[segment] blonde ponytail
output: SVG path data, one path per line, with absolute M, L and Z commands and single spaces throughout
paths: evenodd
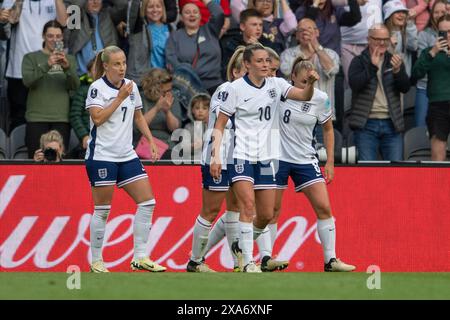
M 98 52 L 95 59 L 94 74 L 94 80 L 97 80 L 103 76 L 105 72 L 103 64 L 109 62 L 110 56 L 110 55 L 118 52 L 122 52 L 124 51 L 120 48 L 116 46 L 108 46 Z

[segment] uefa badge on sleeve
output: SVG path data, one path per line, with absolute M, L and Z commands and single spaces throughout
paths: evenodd
M 98 174 L 101 179 L 105 179 L 107 176 L 107 168 L 101 168 L 103 169 L 98 169 Z
M 135 96 L 134 92 L 131 92 L 129 96 L 131 101 L 134 102 L 135 98 Z
M 90 96 L 93 100 L 94 99 L 97 97 L 97 90 L 98 89 L 94 88 L 91 90 Z

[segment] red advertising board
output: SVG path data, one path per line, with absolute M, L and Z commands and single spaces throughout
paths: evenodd
M 386 167 L 336 167 L 336 179 L 328 186 L 337 228 L 337 255 L 345 261 L 357 265 L 357 271 L 365 272 L 369 265 L 378 265 L 382 271 L 429 272 L 450 271 L 450 168 Z M 77 265 L 87 272 L 89 264 L 89 225 L 93 204 L 88 181 L 83 165 L 0 165 L 0 271 L 65 271 L 69 265 Z M 147 166 L 157 203 L 153 219 L 153 224 L 147 249 L 152 259 L 168 267 L 170 271 L 184 271 L 191 247 L 193 224 L 201 206 L 201 178 L 199 166 Z M 323 271 L 323 255 L 316 232 L 315 215 L 303 194 L 296 194 L 290 184 L 285 194 L 274 253 L 278 258 L 290 260 L 288 271 Z M 111 271 L 129 271 L 129 263 L 132 257 L 132 221 L 136 206 L 123 190 L 117 189 L 115 193 L 105 235 L 104 259 Z M 223 271 L 233 267 L 226 241 L 221 241 L 207 256 L 208 263 L 212 268 Z

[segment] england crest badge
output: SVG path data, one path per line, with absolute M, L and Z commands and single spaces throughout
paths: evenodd
M 235 168 L 236 173 L 240 174 L 244 172 L 244 165 L 242 164 L 237 164 L 236 163 Z
M 272 88 L 267 91 L 269 95 L 271 98 L 275 98 L 276 96 L 276 90 L 273 88 Z
M 219 178 L 215 179 L 217 178 L 213 178 L 214 183 L 216 184 L 220 184 L 222 181 L 222 175 L 220 175 Z
M 311 104 L 307 103 L 303 103 L 301 107 L 301 111 L 305 113 L 309 112 L 309 111 L 311 108 Z
M 98 174 L 101 179 L 105 179 L 107 176 L 107 168 L 101 168 L 103 169 L 98 169 Z

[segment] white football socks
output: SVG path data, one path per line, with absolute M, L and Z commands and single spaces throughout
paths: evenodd
M 206 252 L 206 247 L 208 240 L 208 236 L 210 232 L 212 225 L 211 223 L 203 218 L 199 215 L 196 220 L 194 227 L 192 247 L 191 260 L 198 263 L 201 263 L 204 256 Z
M 256 240 L 259 250 L 261 259 L 266 256 L 272 257 L 272 244 L 270 230 L 267 225 L 266 227 L 262 232 L 258 238 Z M 254 231 L 258 228 L 254 227 Z
M 107 218 L 110 212 L 111 205 L 98 205 L 94 207 L 94 212 L 91 219 L 90 228 L 90 238 L 91 248 L 92 262 L 97 262 L 95 261 L 103 260 L 102 255 L 102 248 L 105 231 Z
M 268 224 L 267 227 L 268 227 L 270 231 L 270 234 L 272 247 L 273 250 L 274 245 L 277 235 L 277 223 L 272 223 L 274 224 Z
M 216 245 L 221 240 L 225 237 L 226 233 L 226 216 L 225 212 L 219 219 L 217 219 L 216 223 L 213 225 L 208 237 L 208 241 L 205 250 L 205 254 L 210 251 L 210 249 Z
M 254 260 L 253 257 L 253 223 L 251 222 L 245 222 L 239 221 L 239 229 L 240 233 L 239 242 L 239 247 L 242 251 L 243 259 L 243 264 L 244 266 Z
M 333 217 L 323 220 L 317 219 L 317 228 L 319 236 L 322 246 L 324 254 L 325 263 L 329 262 L 331 258 L 336 258 L 335 247 L 336 238 L 336 234 L 335 225 Z
M 239 238 L 239 212 L 231 211 L 225 211 L 225 231 L 227 239 L 231 253 L 234 262 L 234 266 L 238 266 L 238 260 L 235 254 L 231 251 L 231 246 L 233 242 L 238 240 Z
M 136 213 L 134 219 L 133 229 L 134 243 L 134 259 L 141 259 L 147 257 L 146 248 L 147 242 L 149 237 L 152 221 L 152 217 L 153 213 L 156 203 L 155 199 L 152 199 L 138 204 Z

